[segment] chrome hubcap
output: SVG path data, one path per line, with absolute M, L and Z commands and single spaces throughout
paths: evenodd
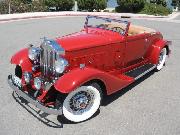
M 91 108 L 93 101 L 93 94 L 85 91 L 83 91 L 76 93 L 70 100 L 70 107 L 71 111 L 75 114 L 82 114 L 82 113 L 87 111 Z

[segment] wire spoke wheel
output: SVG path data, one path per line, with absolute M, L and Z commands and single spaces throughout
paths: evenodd
M 101 98 L 99 90 L 92 86 L 82 86 L 80 87 L 74 91 L 70 93 L 69 94 L 64 101 L 63 106 L 63 113 L 66 118 L 71 121 L 76 122 L 80 122 L 88 119 L 99 109 Z
M 92 97 L 94 97 L 93 93 L 86 91 L 81 91 L 79 92 L 73 96 L 70 100 L 70 106 L 69 106 L 71 111 L 75 114 L 80 115 L 84 112 L 88 111 L 92 106 L 93 102 L 94 102 L 94 98 Z

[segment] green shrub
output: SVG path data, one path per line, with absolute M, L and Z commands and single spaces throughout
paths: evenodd
M 139 12 L 144 8 L 145 0 L 117 0 L 117 2 L 119 6 L 117 7 L 116 8 L 116 12 L 122 12 L 131 13 L 135 13 Z
M 116 10 L 114 9 L 110 12 L 115 13 L 116 13 Z
M 161 5 L 154 4 L 150 3 L 146 3 L 143 9 L 141 9 L 143 10 L 138 13 L 153 15 L 157 15 L 158 17 L 158 15 L 165 16 L 171 13 L 172 11 L 169 9 Z
M 31 10 L 30 5 L 21 0 L 15 0 L 11 1 L 11 13 L 19 13 L 30 12 Z
M 165 8 L 167 5 L 167 4 L 166 0 L 150 0 L 150 3 L 152 3 L 164 6 Z
M 78 4 L 79 11 L 80 10 L 94 11 L 93 10 L 99 11 L 105 9 L 107 6 L 107 0 L 77 0 Z
M 30 5 L 30 10 L 34 12 L 43 12 L 48 10 L 47 6 L 45 4 L 44 0 L 39 0 L 37 1 L 32 1 L 32 3 Z
M 32 12 L 40 12 L 47 11 L 47 6 L 46 8 L 45 4 L 43 0 L 34 1 L 30 2 L 26 0 L 11 0 L 11 5 L 10 3 L 11 7 L 10 5 L 11 9 L 11 13 L 17 13 Z M 6 14 L 8 13 L 9 3 L 8 5 L 8 0 L 0 2 L 0 13 L 2 14 Z
M 74 5 L 74 0 L 45 0 L 46 6 L 49 7 L 56 7 L 56 10 L 59 11 L 67 11 L 72 10 L 72 8 Z
M 7 14 L 8 12 L 8 5 L 6 1 L 1 1 L 0 4 L 0 14 Z
M 102 12 L 110 12 L 110 11 L 106 9 Z
M 171 5 L 175 7 L 178 7 L 180 10 L 180 0 L 172 0 L 172 1 Z
M 16 13 L 33 12 L 39 12 L 48 11 L 48 7 L 56 7 L 57 12 L 58 11 L 61 11 L 72 10 L 72 8 L 74 5 L 74 0 L 11 0 L 11 13 Z M 0 13 L 3 14 L 7 14 L 8 12 L 8 0 L 6 0 L 1 2 L 0 3 Z

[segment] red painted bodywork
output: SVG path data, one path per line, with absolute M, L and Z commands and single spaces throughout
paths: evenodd
M 76 33 L 71 34 L 63 37 L 58 38 L 57 41 L 66 51 L 72 51 L 84 49 L 89 48 L 96 47 L 113 43 L 113 42 L 117 42 L 122 40 L 123 38 L 124 37 L 119 35 L 121 34 L 114 32 L 96 28 L 88 28 Z
M 101 29 L 97 28 L 92 28 L 84 28 L 82 31 L 58 38 L 56 40 L 65 50 L 65 55 L 63 56 L 69 63 L 66 73 L 57 80 L 54 84 L 55 89 L 62 93 L 68 93 L 79 87 L 85 83 L 92 80 L 99 80 L 105 84 L 107 95 L 111 94 L 125 87 L 131 83 L 135 81 L 134 78 L 128 77 L 124 73 L 138 67 L 148 63 L 157 64 L 160 51 L 162 48 L 169 45 L 168 41 L 164 40 L 160 32 L 153 33 L 145 33 L 133 36 L 128 36 L 126 33 L 124 37 L 119 33 Z M 32 72 L 32 64 L 28 57 L 28 50 L 27 48 L 20 51 L 13 56 L 11 60 L 12 64 L 20 65 L 23 71 L 27 71 Z M 80 64 L 84 64 L 86 66 L 84 68 L 80 68 Z
M 105 83 L 105 84 L 107 91 L 108 89 L 107 94 L 109 94 L 113 93 L 120 89 L 125 87 L 134 81 L 134 79 L 126 76 L 124 76 L 121 74 L 120 74 L 117 76 L 115 76 L 112 74 L 98 70 L 94 68 L 84 67 L 86 68 L 79 69 L 81 68 L 77 68 L 68 72 L 68 73 L 62 76 L 54 85 L 54 86 L 57 90 L 61 90 L 62 93 L 68 93 L 85 83 L 92 80 L 96 79 L 100 80 Z M 77 78 L 78 76 L 78 80 Z
M 15 64 L 21 66 L 23 72 L 24 71 L 32 72 L 32 63 L 29 58 L 28 55 L 28 48 L 25 48 L 21 50 L 14 55 L 12 56 L 11 60 L 11 64 Z

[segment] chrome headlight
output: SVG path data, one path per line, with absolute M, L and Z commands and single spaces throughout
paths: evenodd
M 63 73 L 66 67 L 67 65 L 68 67 L 68 61 L 63 58 L 58 58 L 55 62 L 55 69 L 57 73 Z
M 34 79 L 34 85 L 37 90 L 40 90 L 41 88 L 42 82 L 41 78 L 37 77 L 35 78 Z
M 28 53 L 29 58 L 34 61 L 34 60 L 38 59 L 38 58 L 40 54 L 40 49 L 35 47 L 30 47 Z

